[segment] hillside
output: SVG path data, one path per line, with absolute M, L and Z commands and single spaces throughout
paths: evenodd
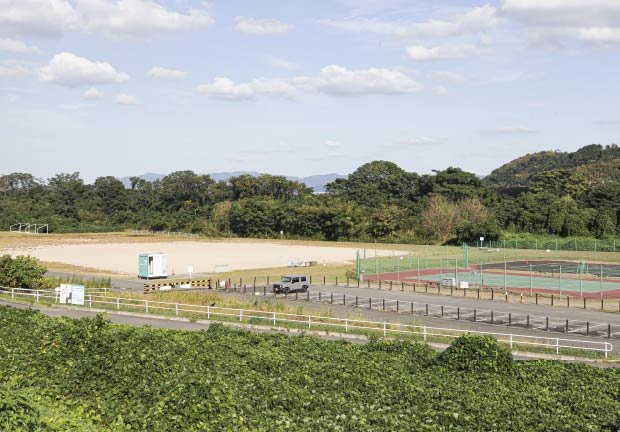
M 575 169 L 579 168 L 581 172 L 587 175 L 592 172 L 598 183 L 618 177 L 618 165 L 610 162 L 620 158 L 620 147 L 615 145 L 603 146 L 593 144 L 582 148 L 574 152 L 544 151 L 525 155 L 505 164 L 486 177 L 485 181 L 495 186 L 510 187 L 525 187 L 530 186 L 532 178 L 541 173 L 557 169 Z M 606 168 L 602 171 L 597 172 L 596 168 Z

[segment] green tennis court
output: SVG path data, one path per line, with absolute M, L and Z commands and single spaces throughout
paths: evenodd
M 480 286 L 490 288 L 533 290 L 538 292 L 542 290 L 562 294 L 569 292 L 578 293 L 608 293 L 615 298 L 620 293 L 620 280 L 612 281 L 598 278 L 594 279 L 590 276 L 586 277 L 577 277 L 573 274 L 560 278 L 559 273 L 554 276 L 526 275 L 520 275 L 512 273 L 496 273 L 497 270 L 482 271 L 459 271 L 455 278 L 455 270 L 437 269 L 434 275 L 427 271 L 418 281 L 429 281 L 440 282 L 442 278 L 450 277 L 460 281 L 468 282 L 469 286 Z M 408 271 L 406 275 L 401 275 L 401 280 L 411 281 L 418 280 L 417 275 L 412 275 Z
M 456 266 L 455 260 L 441 260 L 436 267 L 408 269 L 406 265 L 393 267 L 389 271 L 381 273 L 364 273 L 362 279 L 374 281 L 423 282 L 439 282 L 443 285 L 459 287 L 461 282 L 467 282 L 470 288 L 482 287 L 513 291 L 591 297 L 620 298 L 620 264 L 583 262 L 555 261 L 548 260 L 530 261 L 526 260 L 472 265 L 467 268 Z

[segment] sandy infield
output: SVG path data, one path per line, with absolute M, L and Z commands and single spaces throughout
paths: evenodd
M 0 250 L 0 254 L 29 255 L 43 261 L 60 263 L 131 275 L 137 275 L 139 253 L 165 253 L 169 255 L 168 273 L 185 274 L 188 266 L 193 266 L 195 273 L 210 273 L 259 268 L 272 268 L 289 266 L 292 262 L 315 261 L 319 263 L 340 264 L 350 263 L 354 266 L 357 249 L 353 248 L 312 246 L 301 246 L 262 242 L 258 243 L 234 243 L 187 241 L 170 242 L 95 244 L 74 244 L 27 247 Z M 391 255 L 392 251 L 380 250 L 377 255 L 384 256 Z

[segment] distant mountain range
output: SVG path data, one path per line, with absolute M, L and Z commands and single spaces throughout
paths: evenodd
M 315 191 L 319 193 L 325 191 L 325 186 L 330 183 L 339 178 L 345 178 L 348 176 L 334 173 L 330 173 L 328 174 L 315 175 L 304 177 L 286 176 L 287 179 L 301 182 Z M 258 172 L 246 171 L 236 171 L 232 172 L 226 172 L 208 173 L 215 181 L 225 181 L 232 177 L 243 175 L 248 175 L 257 176 L 262 174 Z M 150 182 L 163 178 L 166 175 L 155 173 L 146 173 L 141 175 L 135 176 Z M 130 187 L 130 176 L 119 178 L 119 179 L 126 187 Z

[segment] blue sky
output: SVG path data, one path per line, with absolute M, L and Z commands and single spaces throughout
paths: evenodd
M 521 154 L 542 150 L 572 150 L 591 143 L 610 144 L 619 142 L 620 2 L 616 0 L 510 0 L 488 1 L 344 0 L 228 0 L 224 1 L 166 0 L 0 0 L 0 130 L 2 146 L 0 173 L 29 172 L 44 178 L 59 172 L 80 172 L 89 181 L 100 175 L 133 175 L 149 171 L 163 173 L 184 169 L 205 172 L 248 170 L 290 175 L 306 175 L 331 172 L 348 173 L 369 160 L 392 160 L 407 170 L 425 173 L 455 165 L 482 175 Z

